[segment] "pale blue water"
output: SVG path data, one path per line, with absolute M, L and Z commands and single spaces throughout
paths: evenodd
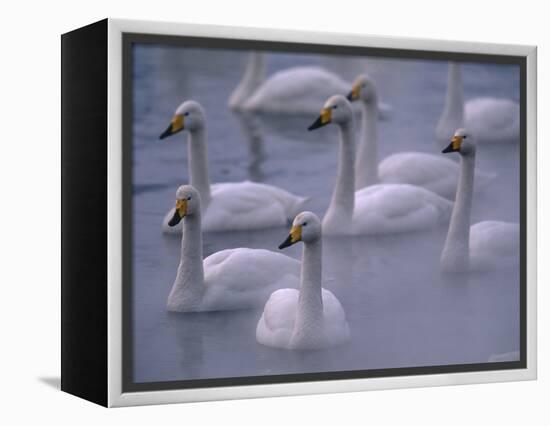
M 312 133 L 305 130 L 316 117 L 256 117 L 245 119 L 235 116 L 225 107 L 228 96 L 239 81 L 246 57 L 244 52 L 140 46 L 135 48 L 134 88 L 135 92 L 134 155 L 134 269 L 134 379 L 138 382 L 293 373 L 486 362 L 492 354 L 519 350 L 519 270 L 467 275 L 453 280 L 440 275 L 437 263 L 446 232 L 445 226 L 428 232 L 373 238 L 325 239 L 324 262 L 324 286 L 335 293 L 345 309 L 352 334 L 350 344 L 329 350 L 301 353 L 266 348 L 255 342 L 255 327 L 262 310 L 220 313 L 168 314 L 164 308 L 179 262 L 180 237 L 161 235 L 161 219 L 173 204 L 176 187 L 187 182 L 186 144 L 183 133 L 159 142 L 158 135 L 165 129 L 175 108 L 185 99 L 195 99 L 205 107 L 208 118 L 210 173 L 212 182 L 235 181 L 249 179 L 278 185 L 295 193 L 313 196 L 309 209 L 322 216 L 329 202 L 335 179 L 337 159 L 336 131 L 333 126 Z M 367 71 L 375 78 L 382 99 L 393 106 L 392 120 L 380 122 L 380 158 L 397 151 L 412 150 L 440 153 L 433 134 L 444 101 L 447 67 L 445 62 L 369 59 Z M 519 222 L 519 156 L 517 144 L 498 148 L 485 146 L 478 148 L 478 167 L 500 174 L 491 187 L 474 198 L 473 221 L 493 219 Z M 514 66 L 466 64 L 463 71 L 466 98 L 485 95 L 519 99 L 519 68 Z M 283 227 L 256 232 L 204 234 L 205 256 L 222 249 L 243 246 L 276 250 L 289 231 Z M 316 55 L 268 54 L 268 73 L 298 64 L 321 64 L 339 70 L 349 81 L 359 70 L 357 61 L 336 60 Z M 284 253 L 299 258 L 302 249 L 297 244 Z

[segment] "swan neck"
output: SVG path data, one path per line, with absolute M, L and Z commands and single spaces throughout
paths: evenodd
M 258 52 L 252 52 L 250 55 L 245 72 L 243 75 L 242 83 L 249 89 L 254 90 L 264 81 L 266 68 L 265 63 L 265 58 L 263 54 Z
M 458 122 L 463 122 L 464 110 L 463 90 L 461 66 L 456 63 L 449 63 L 447 90 L 443 115 L 446 119 L 451 118 Z
M 356 162 L 357 177 L 356 184 L 356 189 L 358 189 L 378 183 L 379 179 L 378 174 L 378 111 L 377 99 L 374 99 L 369 102 L 365 101 L 361 102 L 361 140 L 359 144 Z
M 459 180 L 448 232 L 442 256 L 443 265 L 445 269 L 458 271 L 463 270 L 467 270 L 469 266 L 469 243 L 470 233 L 471 211 L 473 192 L 475 161 L 475 154 L 461 155 L 460 160 L 460 169 Z
M 203 211 L 207 207 L 211 199 L 208 165 L 208 157 L 206 143 L 206 128 L 202 127 L 189 133 L 188 148 L 188 165 L 190 172 L 190 184 L 196 188 L 200 195 Z
M 338 224 L 343 224 L 347 227 L 352 219 L 355 200 L 355 133 L 353 121 L 339 126 L 340 134 L 339 159 L 336 184 L 328 210 L 324 220 L 323 228 L 326 224 L 329 229 Z
M 304 244 L 301 270 L 301 280 L 295 326 L 294 335 L 307 335 L 312 331 L 311 328 L 322 326 L 323 320 L 322 281 L 322 240 L 320 236 L 316 241 L 310 242 Z
M 259 52 L 251 52 L 246 67 L 241 80 L 232 94 L 229 102 L 230 106 L 237 107 L 239 106 L 254 93 L 257 88 L 262 84 L 265 79 L 266 69 L 265 62 L 265 58 L 263 54 Z
M 204 290 L 204 280 L 203 257 L 202 243 L 201 220 L 201 214 L 198 212 L 192 215 L 186 216 L 183 220 L 183 225 L 181 247 L 181 257 L 175 282 L 170 295 L 169 300 L 178 301 L 185 301 L 186 308 L 192 310 L 196 309 L 200 303 Z M 177 302 L 180 306 L 183 302 Z

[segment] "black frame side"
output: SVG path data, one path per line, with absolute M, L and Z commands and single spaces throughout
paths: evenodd
M 61 244 L 61 390 L 107 407 L 107 72 L 108 20 L 105 19 L 61 36 L 61 77 L 62 81 L 61 98 Z

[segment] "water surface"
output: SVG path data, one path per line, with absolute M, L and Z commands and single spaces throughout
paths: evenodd
M 336 177 L 338 143 L 335 125 L 311 133 L 305 130 L 316 117 L 245 117 L 233 115 L 226 107 L 227 98 L 240 78 L 246 57 L 245 52 L 151 46 L 135 46 L 134 82 L 133 201 L 134 381 L 141 382 L 362 369 L 370 369 L 487 362 L 490 355 L 519 350 L 519 273 L 517 269 L 450 277 L 440 275 L 438 262 L 447 229 L 440 227 L 427 232 L 378 237 L 324 239 L 323 286 L 334 292 L 344 306 L 352 335 L 351 343 L 337 348 L 310 352 L 294 352 L 263 347 L 255 341 L 255 329 L 262 310 L 189 314 L 166 313 L 165 304 L 179 264 L 180 237 L 162 235 L 160 226 L 163 216 L 173 204 L 176 187 L 187 182 L 187 149 L 183 133 L 159 142 L 158 136 L 166 127 L 175 109 L 183 100 L 196 99 L 206 108 L 208 121 L 210 174 L 212 182 L 240 181 L 246 179 L 278 185 L 297 194 L 313 196 L 308 208 L 321 216 L 328 205 Z M 404 150 L 439 153 L 433 133 L 444 101 L 447 69 L 445 62 L 376 59 L 344 61 L 340 58 L 315 55 L 269 53 L 268 73 L 294 65 L 323 64 L 350 79 L 365 67 L 375 80 L 382 99 L 393 106 L 393 119 L 380 122 L 380 158 Z M 517 145 L 478 148 L 478 167 L 500 175 L 487 190 L 474 196 L 472 222 L 490 219 L 519 222 L 519 157 Z M 466 98 L 491 95 L 519 100 L 519 68 L 514 66 L 465 64 L 463 74 Z M 204 255 L 239 246 L 276 250 L 289 231 L 283 227 L 247 233 L 210 233 L 204 235 Z M 301 246 L 295 245 L 284 252 L 299 259 Z

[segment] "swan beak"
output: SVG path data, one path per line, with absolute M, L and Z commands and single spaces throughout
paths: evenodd
M 184 116 L 181 114 L 174 116 L 170 124 L 166 130 L 159 136 L 161 140 L 167 137 L 175 134 L 183 130 L 184 130 Z
M 168 223 L 168 225 L 172 227 L 175 226 L 186 216 L 187 212 L 187 200 L 182 200 L 178 199 L 177 201 L 176 199 L 176 204 L 174 214 L 173 216 Z
M 358 100 L 360 95 L 361 87 L 361 86 L 357 84 L 352 87 L 352 89 L 347 96 L 347 99 L 351 102 Z
M 461 145 L 463 140 L 463 136 L 452 136 L 454 137 L 451 139 L 451 143 L 441 152 L 444 153 L 456 152 L 460 151 Z
M 283 249 L 292 245 L 296 243 L 301 240 L 301 235 L 302 227 L 300 226 L 293 226 L 288 236 L 284 242 L 279 245 L 279 249 Z
M 314 123 L 310 126 L 308 128 L 309 131 L 319 128 L 330 123 L 332 119 L 332 109 L 330 108 L 325 108 L 321 110 L 321 114 L 320 115 Z

